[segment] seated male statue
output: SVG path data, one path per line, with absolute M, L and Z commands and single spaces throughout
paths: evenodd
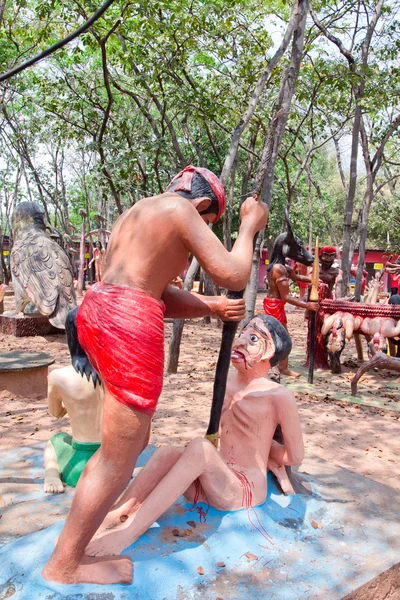
M 62 432 L 56 434 L 47 442 L 44 453 L 45 474 L 44 479 L 44 493 L 64 493 L 63 481 L 70 486 L 75 487 L 86 464 L 91 457 L 100 446 L 102 423 L 104 392 L 100 385 L 94 386 L 91 380 L 88 380 L 75 371 L 74 367 L 70 365 L 50 372 L 48 379 L 48 404 L 50 414 L 57 418 L 61 418 L 68 414 L 70 418 L 72 437 L 66 433 Z
M 234 367 L 229 373 L 220 426 L 220 448 L 219 452 L 206 438 L 195 438 L 184 448 L 165 446 L 157 450 L 104 520 L 87 548 L 86 553 L 93 556 L 118 554 L 141 536 L 183 494 L 187 500 L 205 502 L 222 511 L 232 511 L 259 505 L 265 502 L 267 495 L 267 468 L 275 473 L 284 491 L 293 493 L 284 465 L 299 465 L 303 458 L 304 448 L 297 406 L 292 392 L 267 378 L 270 368 L 285 359 L 291 350 L 291 340 L 284 326 L 271 316 L 261 314 L 252 318 L 233 344 L 231 360 Z M 283 445 L 272 439 L 279 424 L 285 441 Z

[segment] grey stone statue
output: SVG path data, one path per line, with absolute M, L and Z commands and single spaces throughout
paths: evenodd
M 10 257 L 16 308 L 17 312 L 23 312 L 27 305 L 31 302 L 41 314 L 48 317 L 50 322 L 57 328 L 65 328 L 65 322 L 68 313 L 76 304 L 71 264 L 67 254 L 61 247 L 46 234 L 46 228 L 50 227 L 46 223 L 44 210 L 38 204 L 31 202 L 23 202 L 17 205 L 12 217 L 13 246 Z

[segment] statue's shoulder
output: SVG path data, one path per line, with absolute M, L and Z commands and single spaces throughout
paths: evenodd
M 288 272 L 286 266 L 282 264 L 278 263 L 271 267 L 270 274 L 275 277 L 284 276 L 288 276 Z

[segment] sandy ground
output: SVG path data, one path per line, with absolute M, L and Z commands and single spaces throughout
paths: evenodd
M 355 369 L 355 347 L 351 344 L 343 353 L 342 360 L 351 367 L 344 368 L 344 374 L 333 377 L 327 372 L 322 374 L 315 386 L 307 388 L 307 392 L 295 392 L 303 429 L 306 452 L 400 490 L 400 435 L 399 412 L 333 401 L 329 396 L 337 390 L 349 390 L 349 380 Z M 165 376 L 163 393 L 153 423 L 151 442 L 158 445 L 166 443 L 184 444 L 196 436 L 203 436 L 207 427 L 214 373 L 222 330 L 215 324 L 204 326 L 202 321 L 189 321 L 185 327 L 182 342 L 179 373 Z M 34 396 L 27 398 L 15 397 L 4 389 L 0 394 L 0 451 L 19 445 L 27 445 L 46 440 L 57 431 L 69 431 L 68 416 L 58 421 L 48 415 L 46 398 Z M 31 338 L 17 338 L 0 334 L 0 352 L 11 350 L 41 351 L 46 352 L 56 359 L 56 366 L 69 365 L 69 355 L 65 339 L 62 335 Z M 371 397 L 380 398 L 386 394 L 386 400 L 395 403 L 400 402 L 400 383 L 395 390 L 385 388 L 386 380 L 395 381 L 394 375 L 385 371 L 377 371 L 365 376 L 360 382 L 370 387 Z M 296 347 L 305 353 L 306 337 L 306 327 L 302 311 L 288 311 L 288 326 Z M 172 323 L 166 323 L 166 353 L 171 333 Z M 294 378 L 283 378 L 282 383 L 289 385 L 294 384 Z M 6 309 L 10 308 L 10 299 L 6 298 Z M 325 396 L 316 394 L 316 390 L 326 392 Z M 262 296 L 258 295 L 258 306 L 261 306 Z

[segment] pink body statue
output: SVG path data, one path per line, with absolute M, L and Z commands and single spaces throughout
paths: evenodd
M 269 369 L 287 356 L 291 348 L 291 341 L 285 328 L 272 316 L 258 315 L 245 327 L 234 343 L 231 360 L 235 368 L 229 374 L 220 427 L 220 448 L 219 452 L 206 438 L 195 438 L 184 448 L 164 446 L 157 450 L 106 518 L 85 552 L 92 556 L 118 554 L 142 535 L 183 493 L 187 500 L 205 502 L 222 511 L 233 511 L 264 503 L 267 495 L 267 468 L 274 472 L 283 490 L 288 493 L 294 493 L 284 467 L 286 465 L 299 465 L 303 459 L 304 449 L 298 413 L 294 396 L 288 389 L 267 379 Z M 278 424 L 282 429 L 284 446 L 272 439 Z
M 103 273 L 105 269 L 106 253 L 105 249 L 102 246 L 101 242 L 97 240 L 93 253 L 93 257 L 88 266 L 89 268 L 94 261 L 95 265 L 95 277 L 97 283 L 103 280 Z

